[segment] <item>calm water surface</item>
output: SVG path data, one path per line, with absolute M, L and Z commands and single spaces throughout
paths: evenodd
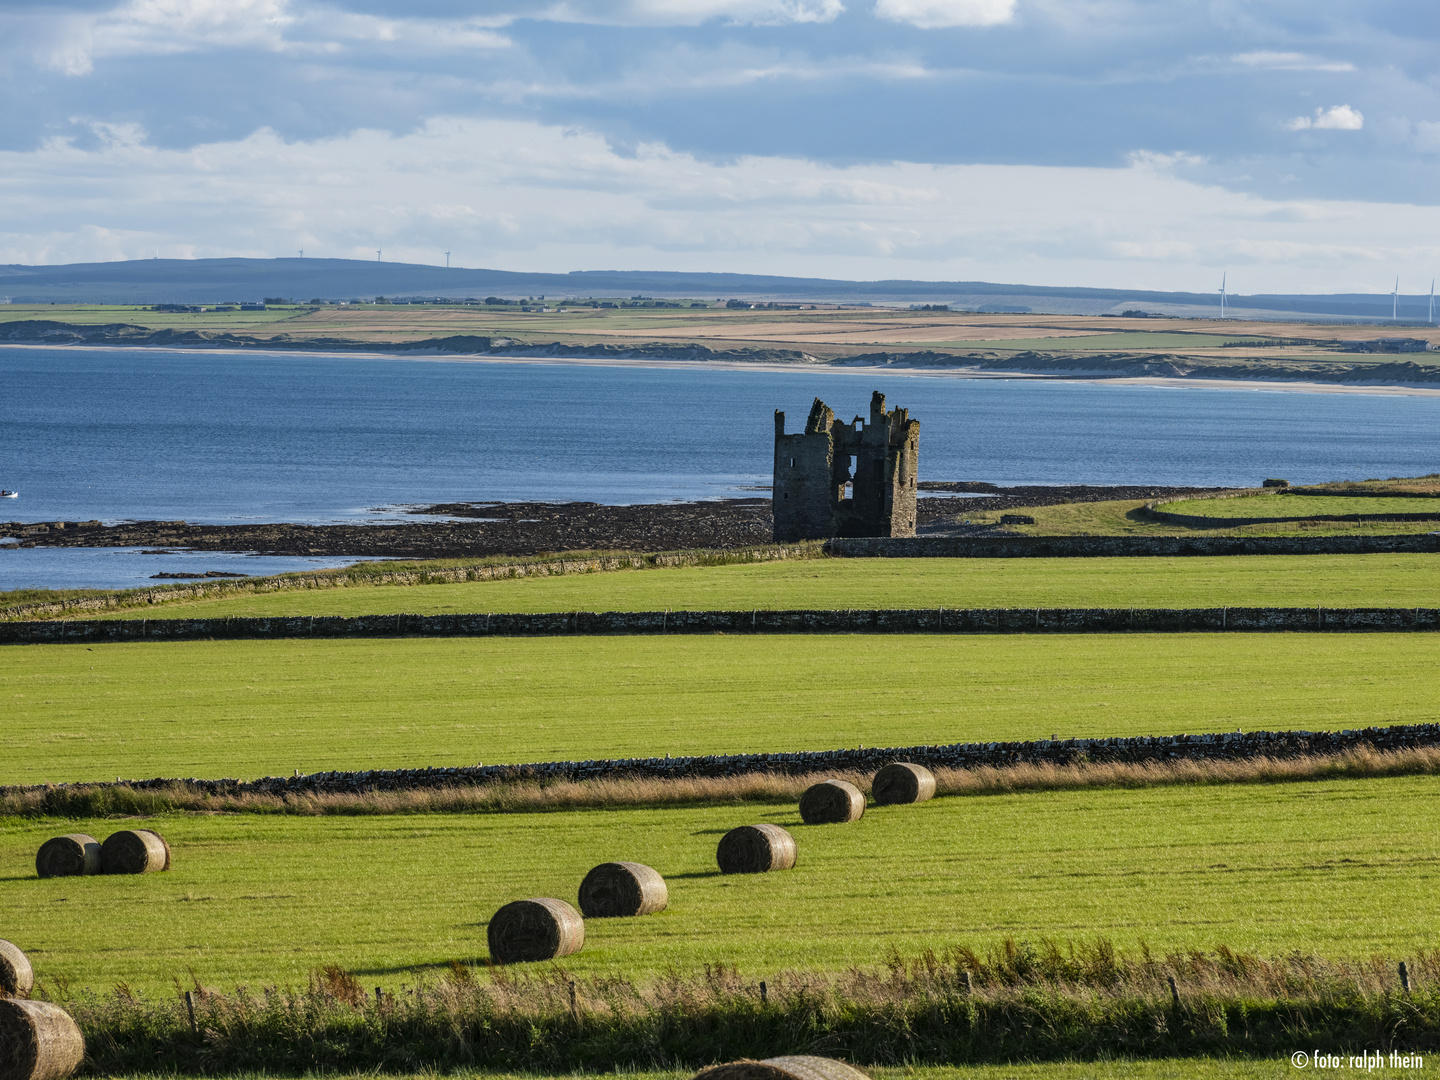
M 394 518 L 396 504 L 489 499 L 587 500 L 616 503 L 733 496 L 769 482 L 774 408 L 786 410 L 789 430 L 798 430 L 817 394 L 845 417 L 865 413 L 874 388 L 922 421 L 920 479 L 1039 483 L 1250 485 L 1273 475 L 1299 482 L 1420 474 L 1440 470 L 1440 397 L 1254 389 L 1164 388 L 857 371 L 680 369 L 167 351 L 0 348 L 0 487 L 20 490 L 21 498 L 0 503 L 0 518 L 26 521 L 149 518 L 225 523 L 252 521 L 333 522 Z

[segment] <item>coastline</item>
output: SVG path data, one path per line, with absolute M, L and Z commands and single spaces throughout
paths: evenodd
M 859 365 L 837 361 L 790 362 L 626 357 L 537 356 L 457 353 L 444 350 L 346 350 L 245 347 L 198 347 L 126 344 L 60 344 L 0 342 L 0 350 L 93 351 L 129 350 L 183 354 L 236 356 L 259 355 L 281 358 L 298 356 L 356 360 L 368 359 L 455 363 L 535 364 L 556 366 L 613 367 L 646 369 L 763 371 L 779 373 L 816 372 L 859 375 L 1048 382 L 1067 382 L 1160 389 L 1204 389 L 1396 396 L 1440 397 L 1440 385 L 1387 380 L 1330 382 L 1307 379 L 1185 377 L 1152 375 L 1123 376 L 1102 370 L 1069 369 L 1062 373 L 1017 370 L 995 371 L 972 366 Z

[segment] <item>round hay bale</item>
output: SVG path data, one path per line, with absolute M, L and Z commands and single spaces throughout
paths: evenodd
M 794 868 L 797 851 L 794 839 L 788 831 L 771 823 L 738 827 L 725 834 L 717 847 L 716 859 L 722 873 L 758 873 Z
M 584 918 L 640 916 L 659 912 L 668 905 L 668 891 L 663 877 L 651 867 L 631 862 L 603 863 L 589 871 L 579 887 L 579 906 Z
M 33 988 L 34 980 L 31 964 L 23 952 L 11 942 L 0 940 L 0 996 L 28 996 Z
M 792 1055 L 772 1058 L 760 1061 L 744 1060 L 713 1066 L 699 1072 L 693 1080 L 869 1080 L 867 1074 L 852 1066 L 835 1059 L 809 1055 Z
M 799 811 L 804 822 L 809 825 L 847 823 L 855 821 L 862 817 L 865 809 L 865 796 L 855 785 L 843 780 L 831 779 L 811 786 L 803 794 L 799 803 Z
M 158 833 L 147 829 L 118 831 L 106 839 L 101 847 L 100 856 L 102 872 L 106 874 L 136 874 L 170 870 L 171 858 L 169 846 Z
M 872 782 L 871 794 L 877 805 L 907 804 L 921 802 L 931 799 L 935 795 L 936 783 L 933 774 L 926 767 L 906 762 L 896 762 L 885 766 L 877 772 Z
M 0 1080 L 62 1080 L 76 1069 L 84 1057 L 84 1042 L 80 1031 L 72 1017 L 60 1007 L 49 1002 L 8 998 L 0 1000 Z
M 88 834 L 68 834 L 47 840 L 38 851 L 36 858 L 36 873 L 43 878 L 97 874 L 101 872 L 101 844 Z
M 530 962 L 560 958 L 580 951 L 584 941 L 584 924 L 580 913 L 564 901 L 551 898 L 532 898 L 512 902 L 503 906 L 492 916 L 487 929 L 487 941 L 491 959 L 497 963 Z

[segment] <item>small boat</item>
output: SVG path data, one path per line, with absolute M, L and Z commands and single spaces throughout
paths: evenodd
M 0 498 L 18 498 L 18 491 L 0 490 Z

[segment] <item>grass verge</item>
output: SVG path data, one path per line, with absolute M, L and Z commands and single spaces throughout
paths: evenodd
M 368 791 L 275 795 L 247 792 L 215 794 L 180 779 L 163 786 L 139 788 L 123 783 L 0 790 L 0 816 L 78 818 L 146 816 L 184 812 L 289 814 L 303 816 L 453 813 L 506 813 L 562 810 L 772 803 L 798 798 L 818 776 L 751 773 L 728 777 L 567 780 L 553 783 L 512 782 L 392 791 Z M 1031 763 L 969 769 L 935 768 L 937 797 L 978 796 L 1031 792 L 1192 785 L 1289 783 L 1348 778 L 1440 775 L 1440 747 L 1420 747 L 1383 753 L 1369 748 L 1337 754 L 1218 761 Z M 869 795 L 871 774 L 829 770 L 817 775 L 846 780 Z
M 244 1069 L 284 1074 L 332 1070 L 403 1071 L 463 1068 L 598 1073 L 810 1052 L 893 1066 L 1130 1056 L 1233 1055 L 1288 1056 L 1291 1052 L 1430 1051 L 1440 1043 L 1440 957 L 1432 951 L 1412 959 L 1411 967 L 1427 989 L 1401 991 L 1388 961 L 1333 962 L 1300 953 L 1272 961 L 1221 946 L 1212 952 L 1122 955 L 1106 940 L 1064 945 L 1048 940 L 1029 945 L 1009 939 L 983 954 L 964 948 L 891 959 L 886 966 L 827 977 L 792 972 L 771 976 L 762 999 L 759 983 L 720 963 L 699 976 L 662 978 L 644 986 L 624 979 L 577 979 L 560 967 L 535 974 L 454 966 L 441 976 L 393 993 L 373 993 L 356 976 L 332 964 L 313 972 L 305 989 L 193 993 L 195 1025 L 179 998 L 148 1003 L 119 988 L 105 997 L 67 1000 L 87 1036 L 93 1072 L 140 1070 L 207 1076 Z

